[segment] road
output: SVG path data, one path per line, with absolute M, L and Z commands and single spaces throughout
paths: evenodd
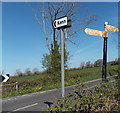
M 39 92 L 31 94 L 27 94 L 25 95 L 19 96 L 8 98 L 2 100 L 2 110 L 3 112 L 1 113 L 13 113 L 17 111 L 17 112 L 18 113 L 18 111 L 24 111 L 24 113 L 30 113 L 30 111 L 46 111 L 49 103 L 50 104 L 51 104 L 52 107 L 55 103 L 56 101 L 56 99 L 61 97 L 61 88 L 58 89 L 56 89 L 45 91 Z M 86 85 L 90 86 L 88 87 L 93 87 L 97 84 L 101 82 L 101 79 L 96 79 L 98 80 L 89 81 L 91 82 L 86 82 Z M 75 85 L 71 86 L 65 87 L 65 93 L 69 93 L 72 92 L 73 88 L 73 87 L 77 87 Z

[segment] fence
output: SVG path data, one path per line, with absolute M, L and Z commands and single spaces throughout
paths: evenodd
M 18 82 L 10 84 L 4 84 L 0 85 L 2 86 L 2 92 L 5 93 L 15 91 L 19 90 L 18 89 Z
M 3 83 L 2 86 L 2 93 L 8 93 L 21 90 L 25 90 L 29 88 L 32 88 L 41 87 L 48 83 L 50 83 L 52 82 L 48 79 L 50 78 L 44 79 L 45 78 L 41 78 L 39 79 L 35 79 L 20 81 L 19 82 L 13 81 L 15 82 L 11 81 L 7 82 L 8 83 Z
M 7 93 L 17 91 L 21 89 L 23 90 L 28 88 L 29 86 L 30 85 L 26 82 L 22 84 L 17 82 L 9 84 L 4 84 L 0 85 L 2 86 L 2 93 Z

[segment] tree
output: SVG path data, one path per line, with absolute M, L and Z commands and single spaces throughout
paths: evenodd
M 52 71 L 51 66 L 51 55 L 45 54 L 44 54 L 41 62 L 43 67 L 41 67 L 47 71 L 47 73 L 51 74 L 51 69 Z
M 37 75 L 38 74 L 40 73 L 38 69 L 39 68 L 34 68 L 32 71 L 32 73 Z
M 32 73 L 30 69 L 31 68 L 27 68 L 26 70 L 25 68 L 25 73 L 23 74 L 27 75 L 31 75 Z
M 20 69 L 17 69 L 15 73 L 15 76 L 21 76 L 19 77 L 23 76 L 23 74 Z
M 86 65 L 87 69 L 89 67 L 91 67 L 91 62 L 89 60 L 87 63 L 86 61 Z
M 81 62 L 80 67 L 83 69 L 85 66 L 85 62 Z
M 36 9 L 34 8 L 29 4 L 28 5 L 32 10 L 36 19 L 42 30 L 44 34 L 44 36 L 46 43 L 47 49 L 48 47 L 49 54 L 45 55 L 43 55 L 42 63 L 43 67 L 47 70 L 47 72 L 53 73 L 53 75 L 59 75 L 60 69 L 60 39 L 59 41 L 60 34 L 59 30 L 54 29 L 53 26 L 53 21 L 58 18 L 64 16 L 66 16 L 72 19 L 72 23 L 75 23 L 71 25 L 75 26 L 74 27 L 78 26 L 77 29 L 75 28 L 69 28 L 64 30 L 64 33 L 67 34 L 65 38 L 65 64 L 67 68 L 68 57 L 67 50 L 67 43 L 70 42 L 74 44 L 73 40 L 70 39 L 73 37 L 75 37 L 73 36 L 87 25 L 96 20 L 96 17 L 94 16 L 93 15 L 88 18 L 84 19 L 84 22 L 80 22 L 80 19 L 76 19 L 76 14 L 79 14 L 78 7 L 79 9 L 79 5 L 76 3 L 72 3 L 62 2 L 60 3 L 46 3 L 44 6 L 44 3 L 39 5 L 39 4 L 37 5 L 38 9 L 34 10 Z M 77 25 L 73 25 L 77 23 Z M 37 12 L 38 11 L 40 12 Z M 82 25 L 80 26 L 79 25 Z
M 102 59 L 98 59 L 98 60 L 94 62 L 94 66 L 97 67 L 98 67 L 102 66 L 103 60 Z

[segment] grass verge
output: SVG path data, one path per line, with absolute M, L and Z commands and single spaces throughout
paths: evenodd
M 4 90 L 5 88 L 10 91 L 4 92 L 3 93 L 2 97 L 4 98 L 9 97 L 22 95 L 26 94 L 33 93 L 41 91 L 49 90 L 51 89 L 60 88 L 61 86 L 60 76 L 59 78 L 50 77 L 46 74 L 45 74 L 43 75 L 42 75 L 38 77 L 38 75 L 27 76 L 23 77 L 16 77 L 10 78 L 12 79 L 8 82 L 9 84 L 14 81 L 14 82 L 18 81 L 20 85 L 21 85 L 23 86 L 19 86 L 19 90 L 17 91 L 12 91 L 12 88 L 11 91 L 9 86 L 8 89 L 5 87 L 4 86 Z M 97 67 L 93 68 L 80 69 L 74 70 L 69 70 L 68 75 L 65 76 L 65 86 L 76 85 L 79 81 L 79 83 L 81 82 L 85 82 L 101 78 L 101 67 Z M 113 70 L 117 70 L 117 66 L 109 66 L 108 69 L 108 74 L 107 76 L 113 75 L 117 74 L 117 72 Z M 26 84 L 23 83 L 27 83 L 27 87 Z

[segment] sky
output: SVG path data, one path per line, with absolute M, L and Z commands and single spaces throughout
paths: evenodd
M 13 76 L 15 72 L 18 68 L 19 69 L 23 72 L 24 72 L 26 68 L 30 68 L 32 70 L 33 68 L 37 68 L 41 71 L 43 71 L 42 64 L 41 66 L 41 61 L 43 57 L 43 54 L 48 53 L 48 51 L 45 42 L 44 35 L 39 25 L 34 17 L 34 13 L 31 10 L 26 3 L 11 2 L 11 3 L 8 2 L 4 3 L 6 2 L 2 3 L 2 68 L 4 71 L 4 73 L 9 73 Z M 98 59 L 102 59 L 103 55 L 103 37 L 94 36 L 85 34 L 83 29 L 75 35 L 74 39 L 72 39 L 79 43 L 76 44 L 78 45 L 71 44 L 73 43 L 68 43 L 67 48 L 70 53 L 71 57 L 69 61 L 69 67 L 71 68 L 75 67 L 79 67 L 81 62 L 85 62 L 90 61 L 93 63 Z M 108 21 L 108 24 L 114 26 L 118 27 L 118 3 L 114 2 L 100 2 L 102 3 L 96 2 L 83 2 L 81 3 L 77 3 L 78 6 L 80 6 L 80 11 L 78 11 L 78 15 L 77 15 L 76 19 L 80 18 L 84 18 L 89 15 L 96 15 L 97 19 L 97 20 L 89 25 L 85 27 L 102 31 L 104 30 L 104 22 Z M 118 57 L 118 50 L 116 41 L 118 37 L 117 38 L 117 33 L 115 33 L 111 31 L 109 31 L 108 44 L 108 61 L 111 61 Z M 35 7 L 37 3 L 29 3 L 34 7 Z M 46 3 L 44 3 L 44 7 L 46 7 Z M 72 26 L 73 28 L 76 26 Z

